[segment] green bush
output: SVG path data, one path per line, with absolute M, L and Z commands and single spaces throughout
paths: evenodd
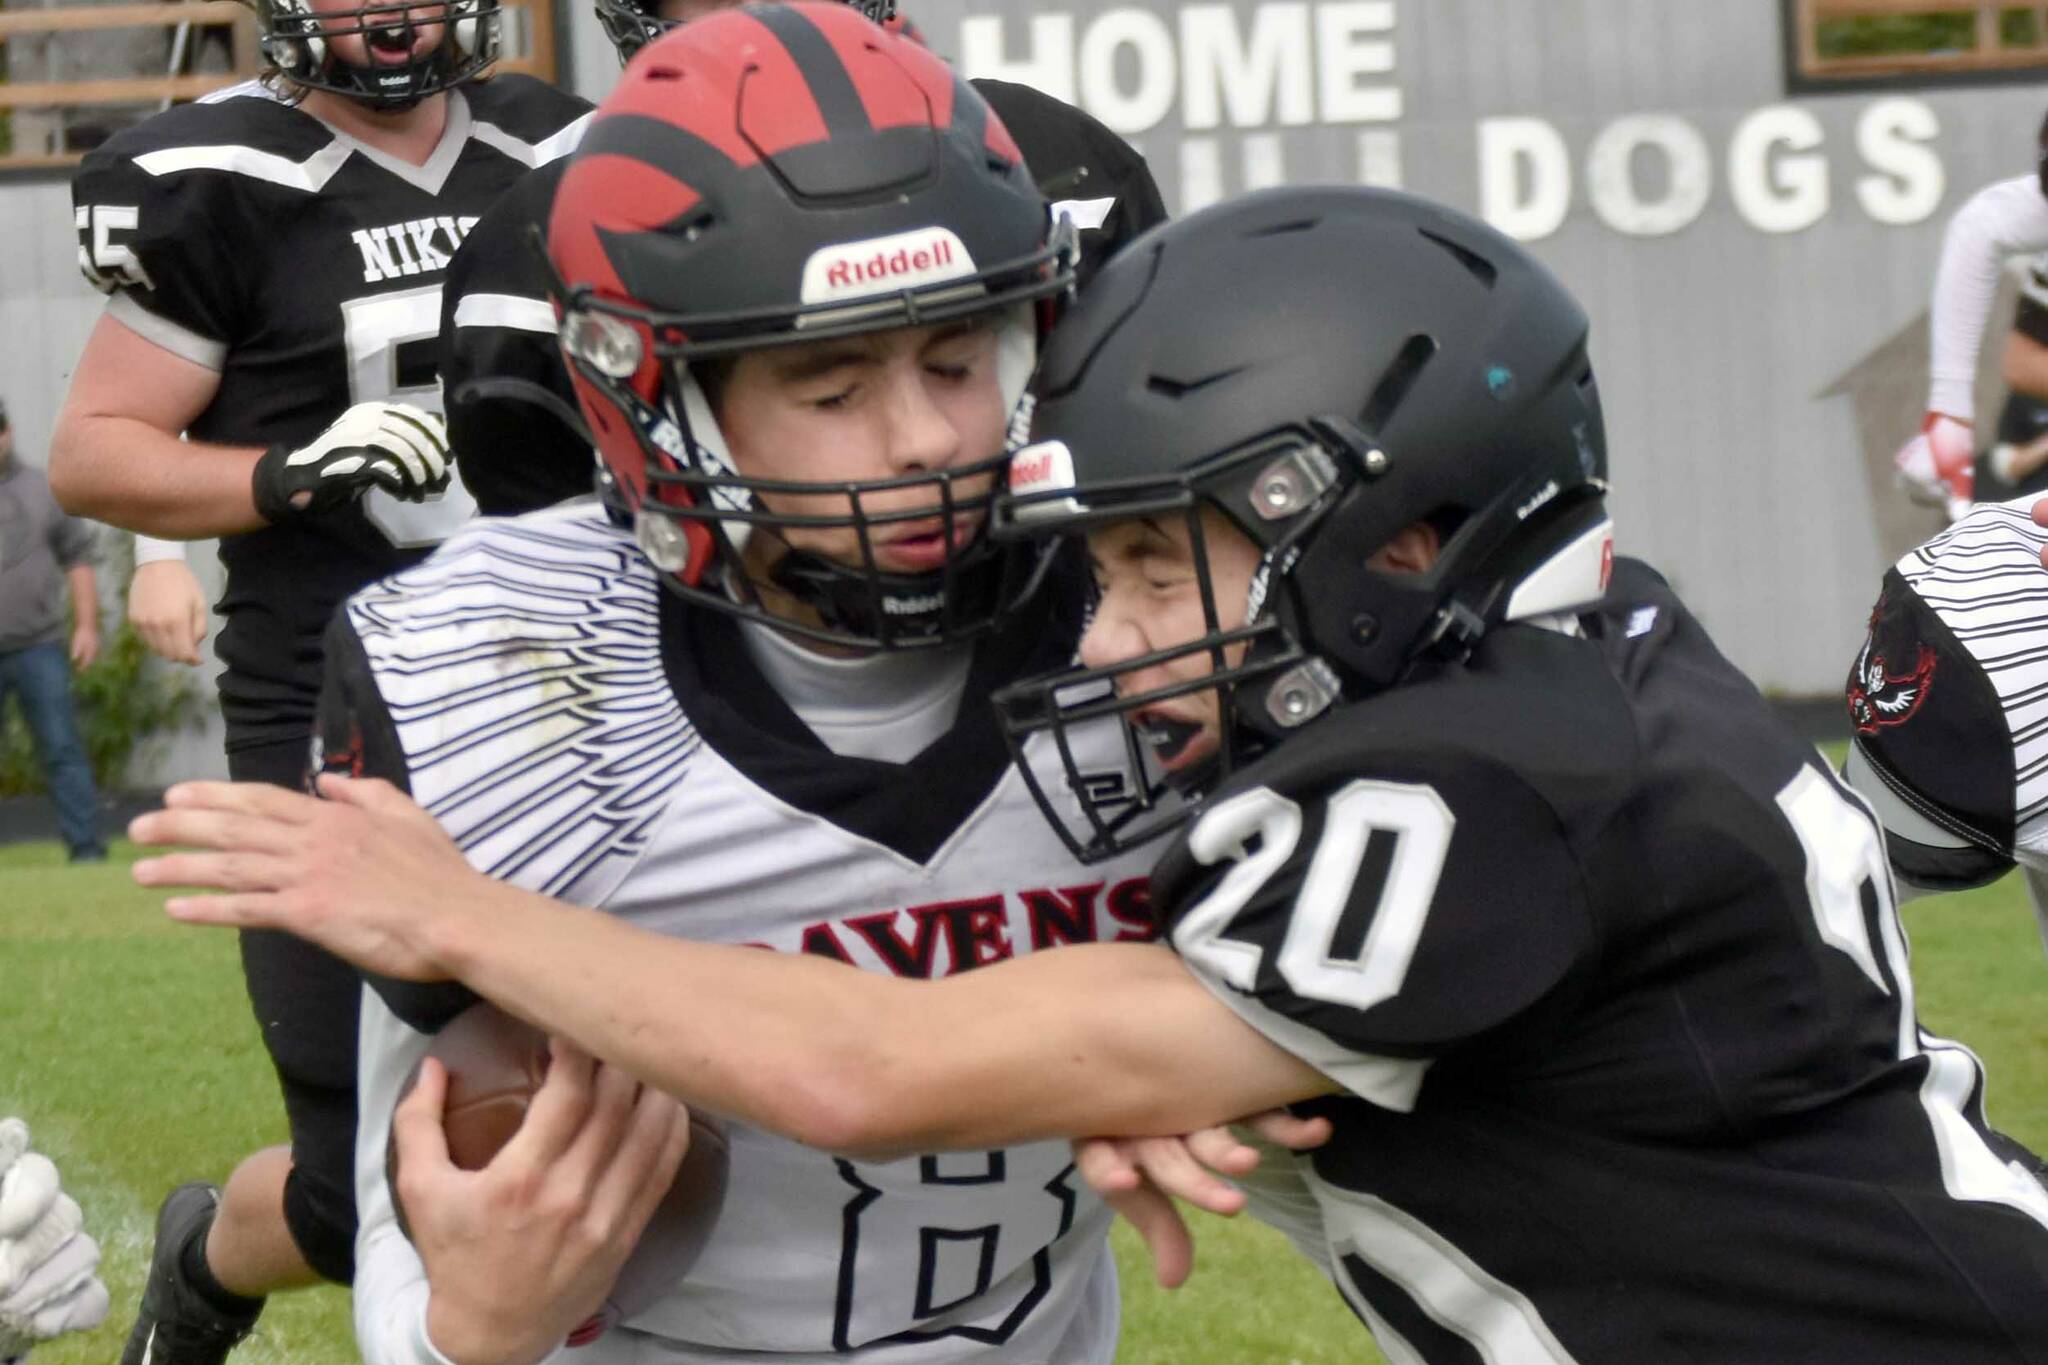
M 1972 51 L 1976 46 L 1976 15 L 1969 13 L 1929 13 L 1882 16 L 1840 17 L 1821 21 L 1817 35 L 1820 55 L 1828 58 Z M 1998 40 L 2001 46 L 2030 46 L 2040 41 L 2039 16 L 2030 9 L 2012 7 L 2000 11 Z
M 133 572 L 133 539 L 127 535 L 102 531 L 102 545 L 113 542 L 97 569 L 101 596 L 101 653 L 92 666 L 72 678 L 73 701 L 94 780 L 102 792 L 124 789 L 135 765 L 157 744 L 202 722 L 206 703 L 189 670 L 157 663 L 120 611 L 108 609 L 107 592 L 123 592 Z M 18 706 L 0 706 L 0 800 L 43 792 L 47 786 Z
M 73 676 L 73 700 L 93 775 L 102 791 L 122 789 L 134 764 L 157 742 L 198 723 L 203 711 L 200 691 L 185 673 L 157 665 L 139 637 L 124 619 L 104 638 L 100 656 L 91 667 Z M 9 706 L 0 721 L 0 800 L 45 791 L 44 777 L 17 707 Z

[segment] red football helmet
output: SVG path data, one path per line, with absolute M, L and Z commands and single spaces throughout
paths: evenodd
M 921 45 L 880 29 L 848 4 L 807 3 L 726 10 L 667 33 L 636 58 L 585 134 L 555 199 L 547 236 L 568 368 L 620 509 L 665 580 L 688 599 L 823 640 L 867 647 L 912 647 L 955 641 L 987 627 L 1029 591 L 1040 556 L 1022 559 L 980 534 L 1007 456 L 882 481 L 814 483 L 748 479 L 736 469 L 692 364 L 712 357 L 997 312 L 1000 380 L 1012 410 L 1021 398 L 1051 306 L 1072 287 L 1072 230 L 1049 236 L 1049 215 L 1011 137 L 973 89 Z M 852 528 L 864 562 L 849 564 L 794 547 L 756 572 L 818 614 L 816 625 L 768 613 L 740 555 L 751 539 L 797 528 Z M 872 557 L 872 529 L 940 516 L 949 548 L 944 566 L 929 573 L 885 573 Z M 835 497 L 845 514 L 777 515 L 767 500 L 795 494 Z M 931 495 L 904 511 L 909 487 Z

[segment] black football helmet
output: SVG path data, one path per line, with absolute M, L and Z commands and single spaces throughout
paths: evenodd
M 500 47 L 500 0 L 426 0 L 425 4 L 400 0 L 376 0 L 339 13 L 316 13 L 307 0 L 253 0 L 265 53 L 287 82 L 295 86 L 332 92 L 379 108 L 402 109 L 478 75 L 498 59 Z M 423 22 L 443 24 L 443 38 L 430 52 L 405 64 L 360 66 L 338 60 L 330 41 L 336 37 L 360 33 L 368 43 L 379 33 L 395 32 L 407 35 Z M 431 18 L 419 19 L 421 10 L 432 10 Z
M 611 484 L 610 498 L 668 584 L 687 599 L 821 641 L 864 648 L 922 647 L 964 639 L 989 627 L 1034 587 L 1046 557 L 1042 547 L 995 543 L 984 531 L 1008 456 L 888 480 L 804 482 L 751 480 L 735 469 L 694 365 L 740 352 L 992 314 L 1004 400 L 1015 407 L 1035 362 L 1038 337 L 1073 281 L 1074 239 L 1064 219 L 1057 232 L 1010 136 L 973 88 L 921 45 L 884 30 L 844 3 L 806 3 L 729 9 L 670 31 L 639 56 L 593 119 L 557 191 L 547 235 L 568 372 Z M 764 568 L 767 582 L 817 613 L 817 625 L 770 613 L 742 555 L 750 540 L 799 528 L 852 530 L 865 562 L 851 565 L 791 545 Z M 874 536 L 891 525 L 935 519 L 944 527 L 946 563 L 930 573 L 888 572 L 875 561 Z M 768 503 L 795 494 L 843 501 L 844 514 L 777 514 Z M 906 511 L 908 489 L 928 496 Z
M 1070 793 L 1037 793 L 1048 817 L 1083 858 L 1100 858 L 1160 833 L 1177 817 L 1126 718 L 1166 697 L 1217 688 L 1223 700 L 1224 744 L 1216 760 L 1177 785 L 1206 788 L 1246 754 L 1306 726 L 1334 705 L 1397 684 L 1425 663 L 1462 658 L 1495 625 L 1579 607 L 1601 595 L 1611 557 L 1603 421 L 1587 350 L 1588 318 L 1564 287 L 1524 249 L 1474 218 L 1404 193 L 1356 188 L 1296 188 L 1250 194 L 1153 230 L 1111 261 L 1051 338 L 1035 388 L 1034 443 L 1018 452 L 995 518 L 998 537 L 1064 536 L 1135 517 L 1184 518 L 1199 552 L 1202 504 L 1215 506 L 1263 552 L 1242 627 L 1224 631 L 1206 564 L 1197 554 L 1208 633 L 1188 644 L 1110 668 L 1072 670 L 1005 688 L 996 698 L 1013 745 L 1049 729 L 1065 754 L 1073 725 L 1124 724 L 1129 773 L 1068 773 Z M 1428 573 L 1401 576 L 1367 568 L 1367 556 L 1419 520 L 1438 528 L 1443 550 Z M 1198 681 L 1139 695 L 1115 695 L 1117 678 L 1189 653 L 1208 655 L 1213 671 Z
M 660 17 L 658 0 L 595 0 L 596 15 L 623 65 L 642 49 L 681 22 Z M 878 24 L 887 24 L 896 18 L 896 0 L 843 0 Z

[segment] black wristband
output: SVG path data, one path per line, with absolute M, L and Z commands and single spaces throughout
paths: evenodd
M 303 510 L 291 503 L 291 491 L 281 473 L 294 447 L 282 442 L 271 446 L 257 462 L 252 471 L 252 500 L 259 515 L 272 524 L 288 522 L 303 515 Z

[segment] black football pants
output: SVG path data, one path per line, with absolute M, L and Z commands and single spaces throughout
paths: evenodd
M 266 1047 L 279 1080 L 289 1123 L 293 1166 L 285 1187 L 284 1213 L 292 1238 L 310 1265 L 325 1278 L 344 1285 L 352 1282 L 357 1219 L 354 1190 L 354 1144 L 356 1132 L 356 1061 L 361 982 L 353 966 L 290 934 L 268 930 L 241 931 L 241 953 L 248 994 Z M 303 791 L 309 763 L 310 737 L 228 749 L 229 773 L 235 781 L 259 781 Z

